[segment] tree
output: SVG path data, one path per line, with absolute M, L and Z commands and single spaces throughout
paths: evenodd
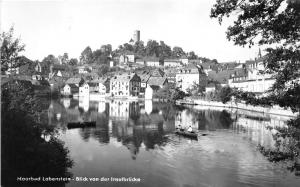
M 19 53 L 25 50 L 25 45 L 21 43 L 20 39 L 18 38 L 14 38 L 14 29 L 12 26 L 9 31 L 10 32 L 3 32 L 0 37 L 1 50 L 0 54 L 1 58 L 1 72 L 2 72 L 6 71 L 9 67 L 14 68 L 18 67 L 23 64 L 20 64 L 19 59 L 20 58 Z
M 57 59 L 55 56 L 51 54 L 49 55 L 42 60 L 42 72 L 44 72 L 44 74 L 49 74 L 50 70 L 50 67 L 51 65 L 59 63 L 58 57 Z
M 110 69 L 108 65 L 104 64 L 102 65 L 98 68 L 98 75 L 100 76 L 104 76 Z
M 77 58 L 71 58 L 68 63 L 68 64 L 72 66 L 76 66 L 78 63 L 78 62 Z
M 158 57 L 158 49 L 159 45 L 157 41 L 155 40 L 150 40 L 147 42 L 146 49 L 146 55 L 149 56 L 154 56 Z
M 172 56 L 172 52 L 171 47 L 164 43 L 164 41 L 160 41 L 159 49 L 158 53 L 158 57 L 163 58 L 167 58 Z
M 174 48 L 173 46 L 173 57 L 180 57 L 184 55 L 185 55 L 185 53 L 181 47 L 179 47 L 175 46 Z
M 141 56 L 145 56 L 145 50 L 144 43 L 140 41 L 141 42 L 136 42 L 134 46 L 133 47 L 133 52 Z
M 198 59 L 198 56 L 194 53 L 196 52 L 192 51 L 188 53 L 188 59 L 192 60 L 197 59 Z
M 71 177 L 71 173 L 68 172 L 68 169 L 73 166 L 73 162 L 70 158 L 69 151 L 57 137 L 57 133 L 54 127 L 44 124 L 38 122 L 36 115 L 40 112 L 47 109 L 50 103 L 45 106 L 41 103 L 39 99 L 34 96 L 34 88 L 30 81 L 12 80 L 1 86 L 1 98 L 2 96 L 1 104 L 2 108 L 1 113 L 1 161 L 2 179 L 1 184 L 5 186 L 18 186 L 20 185 L 31 186 L 32 182 L 21 182 L 16 180 L 17 176 L 32 177 L 55 177 L 59 176 L 64 177 Z M 42 183 L 53 186 L 62 185 L 66 182 L 57 182 L 56 185 L 48 182 L 35 182 L 34 185 L 42 186 Z M 45 137 L 49 137 L 48 141 Z
M 300 2 L 296 0 L 254 0 L 250 1 L 238 0 L 218 0 L 211 10 L 210 17 L 218 19 L 221 25 L 224 17 L 229 17 L 234 15 L 235 20 L 233 25 L 229 26 L 226 33 L 228 40 L 232 40 L 235 45 L 243 46 L 264 45 L 269 45 L 266 50 L 267 54 L 264 61 L 266 68 L 266 72 L 275 74 L 276 81 L 271 90 L 269 96 L 259 99 L 249 94 L 238 94 L 242 96 L 252 104 L 278 104 L 283 107 L 290 107 L 294 112 L 300 111 L 300 86 L 299 82 L 300 72 Z M 298 119 L 288 121 L 288 129 L 284 128 L 277 128 L 278 132 L 274 137 L 277 143 L 277 149 L 273 151 L 262 150 L 268 155 L 272 155 L 271 160 L 276 161 L 284 159 L 296 159 L 300 154 L 300 115 Z M 284 151 L 279 147 L 281 146 L 285 147 Z
M 92 50 L 88 45 L 82 52 L 80 58 L 80 63 L 82 64 L 91 63 L 93 56 Z
M 222 87 L 219 94 L 220 99 L 222 103 L 226 103 L 231 100 L 231 99 L 233 92 L 232 88 L 228 87 L 230 86 L 224 86 L 226 87 Z

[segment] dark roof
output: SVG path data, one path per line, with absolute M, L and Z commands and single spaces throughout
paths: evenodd
M 165 75 L 164 71 L 158 68 L 157 70 L 157 68 L 151 71 L 151 76 L 158 77 L 164 77 L 164 73 Z
M 181 62 L 180 59 L 164 59 L 164 62 L 179 62 L 177 63 Z
M 106 77 L 99 77 L 97 78 L 96 78 L 90 81 L 90 82 L 95 83 L 101 83 L 103 84 L 108 80 L 110 79 Z
M 194 65 L 192 64 L 190 64 L 184 67 L 185 68 L 180 68 L 177 73 L 181 74 L 179 73 L 188 74 L 195 74 L 199 73 L 199 69 Z
M 151 86 L 163 86 L 164 84 L 167 80 L 167 78 L 165 77 L 150 77 L 148 81 L 148 84 Z
M 53 64 L 52 66 L 52 70 L 63 70 L 63 71 L 67 68 L 63 65 L 57 64 Z
M 78 84 L 82 81 L 85 81 L 81 78 L 77 77 L 71 77 L 73 78 L 69 78 L 66 82 L 66 84 Z
M 183 55 L 179 58 L 183 59 L 187 59 L 189 58 L 185 55 Z
M 125 73 L 117 75 L 116 75 L 110 80 L 115 81 L 124 82 L 128 82 L 137 74 L 133 73 Z
M 143 60 L 146 61 L 159 61 L 159 58 L 155 57 L 144 57 Z
M 137 72 L 137 75 L 141 78 L 141 82 L 147 82 L 149 80 L 150 76 L 151 76 L 149 71 L 144 71 L 140 72 Z
M 208 72 L 208 77 L 212 80 L 219 82 L 221 84 L 225 84 L 227 83 L 229 78 L 235 73 L 235 70 L 225 70 L 218 72 L 217 72 L 213 70 L 213 71 Z
M 75 88 L 80 88 L 74 84 L 66 84 L 68 85 L 72 88 L 74 89 Z
M 99 85 L 97 83 L 93 82 L 88 82 L 87 84 L 91 87 L 97 87 Z

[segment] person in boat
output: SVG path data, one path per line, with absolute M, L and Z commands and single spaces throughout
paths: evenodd
M 189 133 L 193 132 L 193 130 L 191 126 L 189 126 L 187 130 L 187 132 L 191 132 Z
M 177 128 L 178 130 L 183 131 L 184 131 L 183 127 L 179 124 Z

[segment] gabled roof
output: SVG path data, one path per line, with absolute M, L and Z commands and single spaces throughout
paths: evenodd
M 74 84 L 65 84 L 74 89 L 80 88 Z
M 60 71 L 65 71 L 66 69 L 67 68 L 63 65 L 57 64 L 53 64 L 52 66 L 52 70 L 55 71 L 62 70 Z
M 97 83 L 93 82 L 88 82 L 87 84 L 91 87 L 97 87 L 99 85 Z
M 77 77 L 71 77 L 73 78 L 69 78 L 66 82 L 66 84 L 80 84 L 78 83 L 83 82 L 85 81 L 81 78 Z
M 219 82 L 221 84 L 225 84 L 227 83 L 229 78 L 231 78 L 231 77 L 235 72 L 235 70 L 224 70 L 219 72 L 213 71 L 208 72 L 208 77 L 212 80 Z
M 147 82 L 149 79 L 151 75 L 149 71 L 143 71 L 141 72 L 137 72 L 137 75 L 141 78 L 141 82 Z
M 101 83 L 103 84 L 108 80 L 110 79 L 106 77 L 99 77 L 97 78 L 96 78 L 90 81 L 90 82 L 95 83 Z
M 180 63 L 181 62 L 180 59 L 164 59 L 164 62 L 169 62 Z
M 183 59 L 187 59 L 189 58 L 185 55 L 183 55 L 179 58 Z
M 148 84 L 151 86 L 163 86 L 164 84 L 167 80 L 167 78 L 165 77 L 150 77 L 148 81 Z
M 164 77 L 164 73 L 165 75 L 164 71 L 158 68 L 159 69 L 155 69 L 151 71 L 151 76 L 158 77 Z
M 159 58 L 155 57 L 144 57 L 143 60 L 147 62 L 148 61 L 155 61 L 159 62 Z
M 181 74 L 179 73 L 186 74 L 199 74 L 199 70 L 195 65 L 191 64 L 188 64 L 190 65 L 184 67 L 180 69 L 179 69 L 177 73 Z
M 113 76 L 111 80 L 114 81 L 124 82 L 128 82 L 137 74 L 133 73 L 122 73 L 124 74 L 115 75 L 114 78 Z

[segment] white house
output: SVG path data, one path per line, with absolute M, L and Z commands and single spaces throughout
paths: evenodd
M 92 72 L 93 68 L 91 66 L 85 65 L 83 66 L 79 66 L 77 67 L 79 75 L 80 74 L 84 74 Z
M 179 70 L 178 71 L 176 74 L 176 87 L 180 89 L 182 91 L 187 92 L 188 89 L 192 88 L 194 84 L 197 84 L 198 86 L 200 79 L 200 74 L 198 68 L 194 66 L 190 66 L 190 67 L 183 68 Z
M 128 62 L 135 62 L 135 55 L 133 54 L 127 54 L 126 57 L 128 58 Z
M 186 65 L 190 62 L 189 61 L 186 55 L 182 55 L 184 56 L 181 56 L 180 60 L 182 63 L 182 64 Z
M 246 74 L 232 75 L 228 82 L 230 87 L 237 88 L 244 91 L 251 92 L 259 94 L 261 94 L 265 92 L 270 89 L 275 82 L 275 79 L 272 74 L 263 74 L 259 72 L 265 69 L 262 59 L 259 60 L 250 62 L 246 62 L 247 70 Z
M 164 62 L 164 67 L 181 67 L 182 65 L 181 66 L 181 61 L 178 59 L 165 59 Z
M 79 97 L 89 97 L 90 90 L 89 89 L 89 84 L 86 82 L 85 82 L 79 85 Z
M 159 61 L 146 61 L 146 65 L 152 67 L 159 67 Z
M 63 89 L 63 95 L 67 95 L 65 96 L 69 95 L 73 95 L 74 93 L 78 93 L 79 91 L 79 87 L 74 84 L 66 84 Z
M 159 58 L 155 57 L 146 57 L 142 60 L 144 60 L 146 66 L 155 67 L 159 67 L 160 63 L 159 62 Z
M 140 88 L 141 80 L 139 76 L 137 74 L 133 73 L 122 73 L 124 74 L 114 76 L 114 77 L 110 79 L 110 95 L 114 97 L 121 97 L 138 96 L 140 92 Z

